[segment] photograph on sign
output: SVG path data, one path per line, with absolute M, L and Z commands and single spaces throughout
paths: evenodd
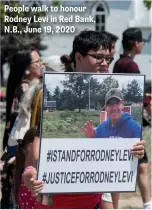
M 136 189 L 136 183 L 138 159 L 131 154 L 131 149 L 135 143 L 141 139 L 141 130 L 143 107 L 144 83 L 145 79 L 143 75 L 98 74 L 66 73 L 44 73 L 43 100 L 43 106 L 41 124 L 41 138 L 38 169 L 38 179 L 43 180 L 45 184 L 42 193 L 66 193 L 99 192 L 134 192 Z

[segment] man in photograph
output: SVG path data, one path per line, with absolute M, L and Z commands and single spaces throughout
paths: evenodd
M 105 111 L 107 112 L 107 116 L 108 116 L 107 120 L 102 123 L 99 124 L 96 129 L 94 129 L 92 121 L 87 121 L 83 129 L 83 130 L 87 137 L 92 138 L 92 137 L 97 138 L 140 138 L 141 136 L 141 127 L 139 123 L 133 119 L 131 115 L 127 113 L 122 112 L 122 111 L 124 107 L 124 100 L 122 94 L 119 89 L 115 88 L 111 88 L 107 93 L 105 97 Z

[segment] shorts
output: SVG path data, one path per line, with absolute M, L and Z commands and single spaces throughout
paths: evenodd
M 144 155 L 142 159 L 141 160 L 140 158 L 138 163 L 140 164 L 144 163 L 148 163 L 148 159 L 146 151 L 146 149 Z
M 103 193 L 101 199 L 104 201 L 112 203 L 112 198 L 111 193 Z

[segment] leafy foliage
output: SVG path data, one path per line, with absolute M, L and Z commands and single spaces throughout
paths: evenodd
M 63 85 L 65 89 L 65 92 L 66 94 L 68 90 L 68 93 L 74 95 L 74 101 L 73 101 L 75 104 L 75 108 L 76 106 L 79 110 L 80 113 L 81 109 L 86 107 L 86 101 L 84 100 L 85 98 L 86 92 L 88 92 L 88 81 L 90 77 L 90 75 L 83 75 L 75 74 L 73 75 L 67 75 L 67 80 L 62 82 Z
M 147 9 L 149 10 L 151 8 L 152 0 L 144 0 L 144 3 Z
M 59 86 L 56 86 L 52 95 L 50 96 L 48 93 L 48 98 L 55 101 L 57 106 L 56 109 L 59 110 L 67 110 L 72 111 L 77 110 L 81 113 L 81 110 L 93 110 L 103 110 L 105 102 L 105 96 L 109 89 L 114 88 L 119 88 L 124 97 L 125 102 L 130 104 L 135 103 L 142 103 L 143 99 L 142 89 L 141 88 L 139 84 L 135 79 L 128 83 L 127 87 L 123 87 L 120 89 L 119 84 L 119 82 L 111 76 L 107 76 L 102 82 L 99 82 L 99 80 L 90 75 L 70 74 L 71 75 L 67 75 L 67 79 L 63 81 L 59 81 L 63 84 L 64 88 L 64 89 L 60 90 Z
M 128 83 L 127 88 L 126 90 L 122 89 L 124 90 L 122 91 L 124 95 L 124 99 L 125 101 L 129 101 L 133 103 L 141 103 L 142 101 L 142 91 L 137 81 L 135 79 L 130 83 Z
M 52 6 L 57 7 L 59 7 L 61 5 L 61 1 L 52 0 Z

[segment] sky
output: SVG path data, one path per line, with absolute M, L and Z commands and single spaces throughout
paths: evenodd
M 47 87 L 47 88 L 50 92 L 51 93 L 53 89 L 54 92 L 55 87 L 58 86 L 61 88 L 59 89 L 63 89 L 63 87 L 61 83 L 60 82 L 60 81 L 65 80 L 65 75 L 63 74 L 58 74 L 54 73 L 56 74 L 45 74 L 45 83 Z
M 144 77 L 140 75 L 123 75 L 125 74 L 121 75 L 117 75 L 111 74 L 114 79 L 118 80 L 120 89 L 124 86 L 124 89 L 126 85 L 127 87 L 128 82 L 131 83 L 132 81 L 132 80 L 136 79 L 136 80 L 141 87 L 142 91 L 143 90 L 144 84 Z M 105 75 L 101 75 L 103 76 L 99 77 L 96 75 L 92 76 L 97 79 L 98 79 L 98 81 L 102 82 L 103 80 L 103 79 L 107 78 L 108 75 L 107 74 Z
M 119 85 L 120 89 L 124 86 L 125 89 L 125 85 L 126 87 L 128 83 L 132 82 L 132 80 L 136 79 L 136 80 L 139 84 L 142 90 L 143 90 L 144 84 L 144 77 L 141 75 L 122 75 L 106 74 L 95 74 L 94 73 L 93 78 L 99 79 L 97 80 L 101 83 L 103 80 L 111 75 L 113 76 L 111 77 L 119 81 Z M 59 86 L 62 91 L 63 87 L 60 81 L 66 80 L 65 73 L 61 74 L 62 73 L 57 73 L 51 74 L 53 73 L 49 73 L 45 74 L 45 83 L 47 87 L 47 88 L 52 94 L 52 90 L 54 92 L 55 87 L 58 86 Z

